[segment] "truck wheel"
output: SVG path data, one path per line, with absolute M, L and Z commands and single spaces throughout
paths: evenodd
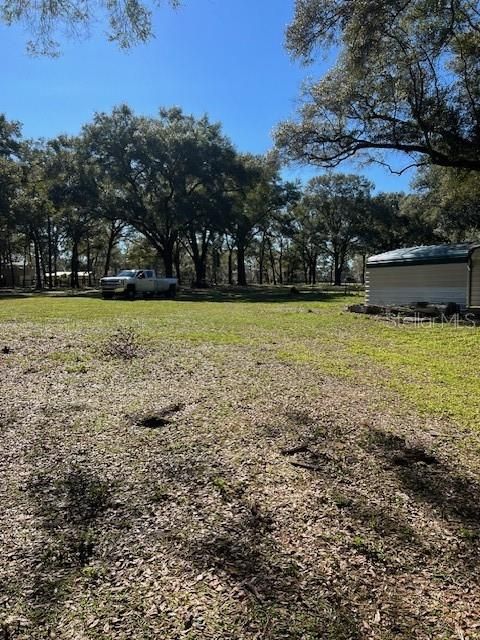
M 113 294 L 111 293 L 102 293 L 102 295 L 103 299 L 108 300 L 112 299 L 113 298 Z
M 126 293 L 126 298 L 131 301 L 135 300 L 136 294 L 135 286 L 131 285 L 130 284 L 127 288 Z
M 176 298 L 177 288 L 175 284 L 171 284 L 168 289 L 166 293 L 166 297 L 172 299 Z

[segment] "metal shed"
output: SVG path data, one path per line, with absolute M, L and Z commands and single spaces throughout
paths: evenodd
M 373 256 L 368 259 L 366 274 L 366 303 L 379 306 L 402 305 L 423 302 L 434 304 L 447 304 L 453 302 L 462 307 L 480 307 L 480 243 L 462 243 L 447 245 L 424 246 L 400 249 Z

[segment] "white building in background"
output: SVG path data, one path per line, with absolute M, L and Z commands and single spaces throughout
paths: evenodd
M 385 306 L 396 305 L 406 305 L 419 303 L 440 304 L 455 303 L 461 307 L 480 307 L 480 243 L 463 243 L 458 244 L 415 247 L 395 250 L 370 257 L 367 262 L 366 277 L 366 304 Z

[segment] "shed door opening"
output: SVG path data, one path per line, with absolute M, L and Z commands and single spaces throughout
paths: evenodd
M 471 259 L 470 286 L 470 307 L 480 307 L 480 249 L 476 249 L 472 254 Z

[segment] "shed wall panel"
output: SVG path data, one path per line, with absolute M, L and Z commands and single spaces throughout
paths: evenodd
M 409 304 L 419 302 L 427 302 L 435 304 L 443 304 L 454 302 L 462 306 L 466 306 L 468 289 L 468 268 L 466 263 L 452 263 L 446 264 L 409 265 L 382 267 L 367 269 L 366 278 L 366 304 L 383 305 Z
M 480 307 L 480 249 L 476 249 L 472 254 L 471 259 L 471 274 L 470 297 L 470 306 L 475 307 Z

